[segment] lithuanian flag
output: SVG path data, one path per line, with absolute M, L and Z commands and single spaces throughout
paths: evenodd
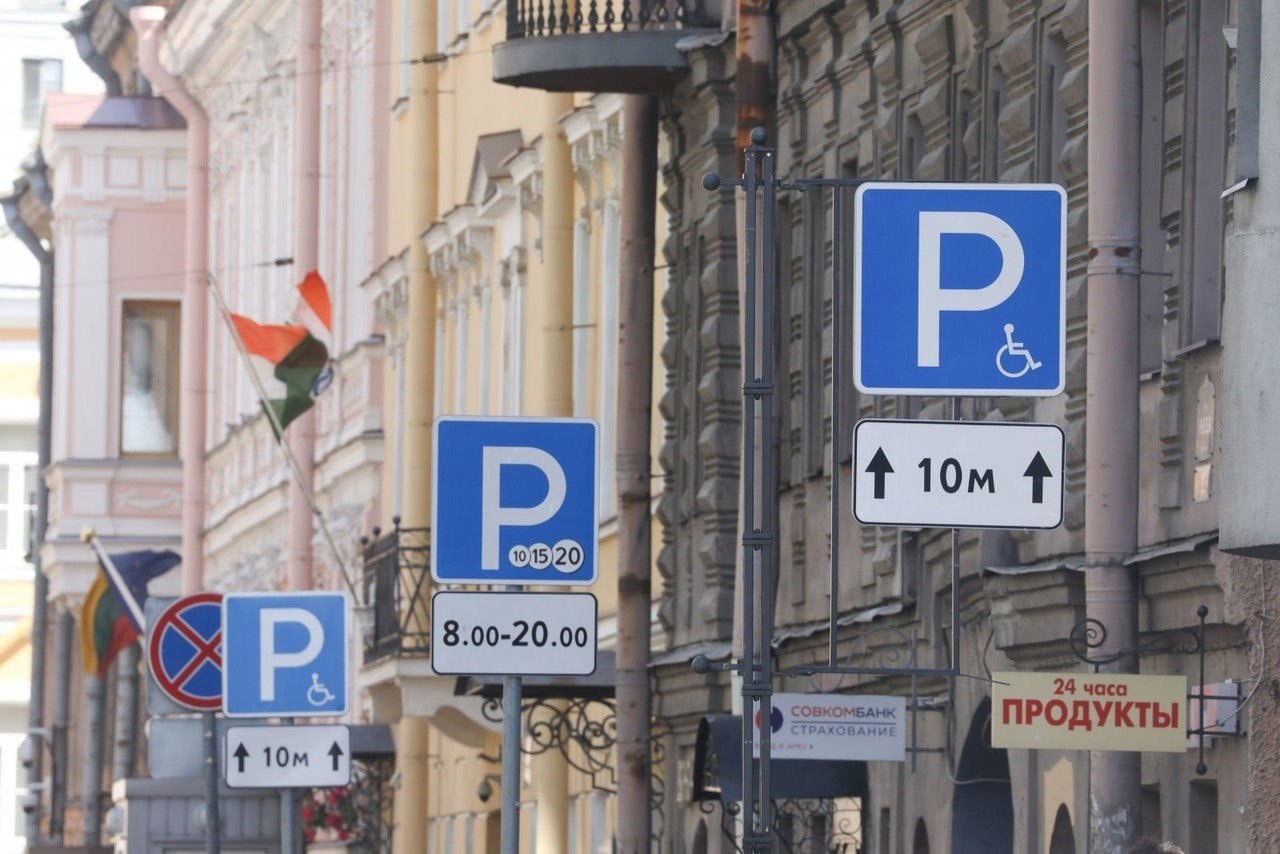
M 136 622 L 124 597 L 128 597 L 137 605 L 139 612 L 146 599 L 148 582 L 171 569 L 181 561 L 176 552 L 147 550 L 109 556 L 110 562 L 125 585 L 122 591 L 100 564 L 98 575 L 88 591 L 81 613 L 80 629 L 81 651 L 86 673 L 102 676 L 118 653 L 136 640 L 144 628 Z
M 326 284 L 316 271 L 310 271 L 298 288 L 300 300 L 296 325 L 260 324 L 241 315 L 229 314 L 233 325 L 242 342 L 267 398 L 262 404 L 270 405 L 282 430 L 313 405 L 314 398 L 327 388 L 333 377 L 329 354 L 331 339 L 331 306 Z

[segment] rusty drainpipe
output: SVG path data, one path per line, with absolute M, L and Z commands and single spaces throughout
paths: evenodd
M 187 126 L 187 172 L 185 246 L 186 269 L 181 318 L 181 371 L 180 432 L 183 486 L 182 511 L 182 592 L 186 596 L 203 590 L 204 438 L 206 419 L 206 392 L 208 289 L 208 202 L 209 138 L 208 119 L 201 105 L 159 61 L 159 41 L 167 9 L 159 6 L 136 6 L 130 11 L 130 19 L 138 38 L 138 66 L 158 95 L 168 101 L 185 119 Z
M 1123 563 L 1137 547 L 1139 405 L 1137 380 L 1139 369 L 1138 332 L 1140 254 L 1138 161 L 1140 156 L 1141 69 L 1139 0 L 1089 0 L 1088 199 L 1088 278 L 1085 545 L 1088 567 L 1085 578 L 1086 614 L 1106 625 L 1106 639 L 1098 652 L 1104 655 L 1135 647 L 1138 639 L 1136 571 Z M 1090 754 L 1090 851 L 1124 851 L 1141 833 L 1141 753 L 1096 751 Z M 1125 656 L 1101 672 L 1137 673 L 1137 657 Z

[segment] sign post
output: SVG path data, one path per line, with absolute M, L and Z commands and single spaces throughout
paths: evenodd
M 436 419 L 434 433 L 431 570 L 437 584 L 502 584 L 513 592 L 483 595 L 520 597 L 518 585 L 590 585 L 598 573 L 598 426 L 590 420 L 563 418 L 487 418 L 451 416 Z M 519 675 L 503 666 L 503 714 L 501 847 L 504 854 L 515 854 L 519 849 L 519 770 L 522 687 Z M 477 648 L 502 644 L 506 653 L 519 652 L 513 615 L 502 615 L 511 625 L 499 629 L 495 613 L 467 616 L 468 625 L 485 627 L 473 649 L 469 627 L 452 645 L 448 643 L 433 599 L 433 669 L 475 662 Z M 443 607 L 464 608 L 478 600 L 446 599 Z M 569 640 L 576 645 L 578 624 L 574 624 Z M 494 644 L 488 644 L 490 626 L 495 630 Z M 561 646 L 555 659 L 562 659 L 568 648 Z M 594 647 L 594 622 L 589 646 Z M 515 598 L 491 601 L 516 603 Z
M 179 599 L 165 609 L 150 627 L 147 646 L 151 677 L 163 695 L 184 708 L 202 712 L 202 740 L 204 763 L 207 852 L 220 851 L 220 806 L 218 794 L 217 711 L 222 702 L 222 594 L 206 592 Z

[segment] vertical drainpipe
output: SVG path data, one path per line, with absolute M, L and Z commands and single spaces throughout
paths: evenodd
M 40 270 L 38 313 L 39 360 L 37 438 L 37 485 L 35 515 L 31 547 L 31 560 L 33 571 L 33 617 L 31 641 L 31 673 L 28 709 L 28 737 L 34 739 L 33 730 L 44 729 L 48 628 L 49 624 L 48 577 L 44 572 L 41 555 L 48 515 L 48 488 L 42 475 L 51 462 L 51 440 L 53 347 L 53 252 L 45 248 L 35 233 L 21 217 L 19 209 L 19 194 L 0 200 L 10 228 L 37 260 Z M 39 829 L 43 792 L 36 787 L 44 778 L 44 743 L 39 740 L 27 770 L 28 792 L 34 792 L 37 798 L 35 808 L 25 813 L 25 834 L 29 846 L 39 842 Z M 31 190 L 39 196 L 42 204 L 48 205 L 52 201 L 42 156 L 37 153 L 35 163 L 24 167 Z M 70 663 L 64 662 L 57 666 L 66 668 Z
M 321 65 L 322 0 L 298 0 L 297 47 L 295 89 L 295 129 L 293 236 L 294 270 L 299 281 L 307 272 L 318 268 Z M 289 426 L 288 443 L 297 465 L 288 493 L 289 534 L 287 581 L 290 590 L 309 590 L 313 585 L 312 554 L 313 517 L 308 497 L 314 494 L 314 462 L 316 438 L 316 408 L 312 407 Z
M 177 78 L 170 74 L 159 61 L 159 38 L 167 10 L 159 6 L 137 6 L 130 11 L 130 20 L 138 36 L 138 66 L 157 94 L 169 102 L 185 119 L 187 126 L 187 176 L 185 238 L 186 279 L 184 284 L 181 327 L 181 377 L 180 428 L 183 484 L 182 513 L 182 593 L 187 596 L 203 590 L 204 442 L 207 403 L 206 352 L 208 304 L 208 204 L 209 138 L 208 119 L 202 107 Z
M 436 317 L 437 287 L 429 269 L 426 248 L 419 236 L 435 221 L 438 209 L 439 141 L 438 64 L 420 61 L 410 66 L 408 137 L 401 172 L 408 175 L 409 244 L 407 254 L 408 304 L 402 362 L 405 389 L 399 434 L 404 457 L 393 462 L 403 470 L 402 517 L 406 528 L 426 528 L 431 524 L 432 432 L 435 399 Z M 396 768 L 401 784 L 395 793 L 393 809 L 397 818 L 392 849 L 399 854 L 416 854 L 426 851 L 430 765 L 430 730 L 426 718 L 412 716 L 414 709 L 402 704 L 403 712 L 396 728 Z M 408 5 L 410 18 L 400 26 L 408 26 L 412 57 L 427 57 L 439 50 L 437 0 L 416 0 Z M 427 601 L 426 566 L 417 567 L 402 581 L 408 591 L 423 585 L 421 601 Z M 394 202 L 403 198 L 398 185 L 392 185 L 387 196 Z
M 1139 417 L 1137 380 L 1139 371 L 1138 330 L 1140 252 L 1138 171 L 1141 99 L 1140 81 L 1139 0 L 1089 0 L 1088 199 L 1088 286 L 1085 547 L 1089 567 L 1085 575 L 1086 615 L 1106 624 L 1106 641 L 1099 651 L 1103 655 L 1136 646 L 1138 632 L 1135 570 L 1123 563 L 1136 550 Z M 1141 753 L 1097 751 L 1090 754 L 1090 851 L 1123 851 L 1139 834 L 1141 819 Z M 1137 659 L 1131 656 L 1101 668 L 1102 672 L 1136 673 Z
M 657 96 L 627 95 L 624 102 L 620 237 L 619 352 L 617 386 L 618 590 L 616 687 L 618 779 L 617 814 L 617 851 L 621 854 L 646 854 L 651 848 L 650 778 L 651 770 L 649 673 L 652 546 L 651 541 L 651 448 L 653 349 L 653 316 L 658 130 Z
M 530 360 L 543 371 L 542 399 L 535 402 L 534 415 L 568 417 L 573 416 L 572 299 L 575 183 L 570 147 L 560 119 L 574 108 L 574 94 L 551 92 L 545 95 L 542 137 L 544 187 L 542 221 L 543 266 L 542 301 L 545 322 L 536 339 L 537 357 Z M 566 851 L 568 832 L 568 763 L 559 751 L 548 751 L 534 758 L 534 797 L 537 804 L 536 827 L 536 850 L 550 854 Z
M 54 634 L 54 657 L 57 667 L 54 689 L 51 732 L 52 748 L 52 780 L 50 798 L 50 843 L 56 846 L 64 844 L 65 816 L 67 801 L 69 750 L 68 738 L 70 707 L 71 662 L 73 638 L 75 630 L 75 617 L 71 612 L 59 609 Z

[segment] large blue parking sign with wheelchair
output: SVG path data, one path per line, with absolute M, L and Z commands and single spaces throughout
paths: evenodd
M 443 417 L 436 420 L 431 566 L 433 579 L 440 583 L 574 585 L 591 584 L 597 578 L 598 510 L 598 431 L 596 423 L 587 419 Z
M 349 690 L 348 669 L 349 603 L 345 594 L 338 592 L 261 593 L 227 593 L 223 598 L 223 703 L 226 716 L 329 716 L 345 713 Z
M 1007 396 L 1054 396 L 1062 391 L 1065 379 L 1065 193 L 1056 185 L 1004 185 L 871 183 L 860 186 L 856 196 L 854 383 L 860 391 L 877 394 Z

